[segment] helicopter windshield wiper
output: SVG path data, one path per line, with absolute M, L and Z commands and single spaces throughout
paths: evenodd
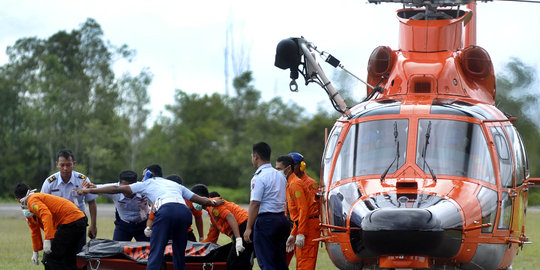
M 380 180 L 383 182 L 389 170 L 396 161 L 398 161 L 396 165 L 396 170 L 398 169 L 400 153 L 399 148 L 398 134 L 397 125 L 397 121 L 395 121 L 394 124 L 394 137 L 396 148 L 396 154 L 393 160 L 383 173 L 381 176 Z
M 425 137 L 426 137 L 425 142 L 422 153 L 422 157 L 424 160 L 424 164 L 423 162 L 424 167 L 422 168 L 425 172 L 425 169 L 426 165 L 434 181 L 437 181 L 436 176 L 434 172 L 431 168 L 427 162 L 426 157 L 426 153 L 427 147 L 429 143 L 430 134 L 431 130 L 431 121 L 429 121 Z

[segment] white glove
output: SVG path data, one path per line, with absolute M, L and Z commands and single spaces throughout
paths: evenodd
M 151 227 L 147 227 L 144 229 L 144 233 L 146 237 L 151 237 L 152 230 Z
M 296 246 L 300 248 L 304 247 L 305 241 L 305 236 L 301 234 L 298 234 L 296 237 L 296 243 L 295 241 Z
M 295 240 L 295 236 L 291 235 L 290 235 L 287 240 L 286 243 L 286 252 L 289 253 L 293 251 L 294 250 Z
M 39 265 L 39 252 L 35 251 L 34 250 L 32 257 L 31 261 L 32 259 L 32 261 L 35 265 Z
M 45 240 L 44 239 L 43 245 L 43 249 L 44 253 L 48 254 L 52 252 L 51 245 L 51 240 L 49 239 Z
M 245 250 L 244 245 L 243 247 L 242 239 L 241 237 L 237 237 L 236 240 L 236 253 L 238 257 L 239 255 L 239 254 Z

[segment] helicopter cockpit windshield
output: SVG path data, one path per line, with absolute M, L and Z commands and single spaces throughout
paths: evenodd
M 429 167 L 433 170 L 436 175 L 448 175 L 472 178 L 489 182 L 495 184 L 494 172 L 488 147 L 480 125 L 461 121 L 436 119 L 419 119 L 417 140 L 416 163 L 426 174 L 430 174 Z
M 405 164 L 407 149 L 408 127 L 409 119 L 387 119 L 362 122 L 351 126 L 344 141 L 335 166 L 332 182 L 334 182 L 356 176 L 371 175 L 380 175 L 386 172 L 392 174 Z

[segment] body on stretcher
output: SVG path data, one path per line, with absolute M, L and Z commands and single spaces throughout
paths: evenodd
M 150 242 L 144 242 L 117 241 L 106 239 L 92 239 L 83 248 L 81 252 L 77 254 L 77 267 L 89 270 L 113 270 L 128 269 L 133 270 L 146 269 L 146 265 L 150 248 Z M 223 246 L 213 243 L 204 243 L 188 241 L 185 255 L 186 269 L 212 269 L 217 270 L 222 269 L 226 269 L 226 260 L 232 243 Z M 166 247 L 164 253 L 165 258 L 162 269 L 174 269 L 172 258 L 172 247 L 170 243 Z

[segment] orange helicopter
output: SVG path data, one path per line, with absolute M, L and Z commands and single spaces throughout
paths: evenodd
M 353 107 L 348 107 L 317 62 L 317 57 L 361 80 L 345 69 L 338 59 L 318 48 L 303 37 L 283 39 L 277 46 L 275 65 L 282 69 L 290 69 L 290 90 L 298 91 L 296 80 L 301 73 L 306 84 L 317 83 L 326 91 L 334 108 L 342 114 L 327 137 L 321 165 L 321 188 L 322 196 L 321 215 L 322 237 L 331 260 L 339 269 L 510 269 L 518 249 L 529 243 L 525 233 L 525 218 L 529 186 L 540 185 L 540 178 L 530 178 L 526 150 L 518 131 L 511 123 L 517 119 L 500 111 L 495 105 L 496 83 L 492 61 L 486 50 L 476 45 L 476 2 L 464 0 L 368 0 L 372 3 L 390 2 L 403 4 L 404 8 L 396 11 L 399 22 L 399 49 L 393 50 L 387 46 L 379 46 L 372 53 L 368 61 L 367 95 L 364 101 Z

